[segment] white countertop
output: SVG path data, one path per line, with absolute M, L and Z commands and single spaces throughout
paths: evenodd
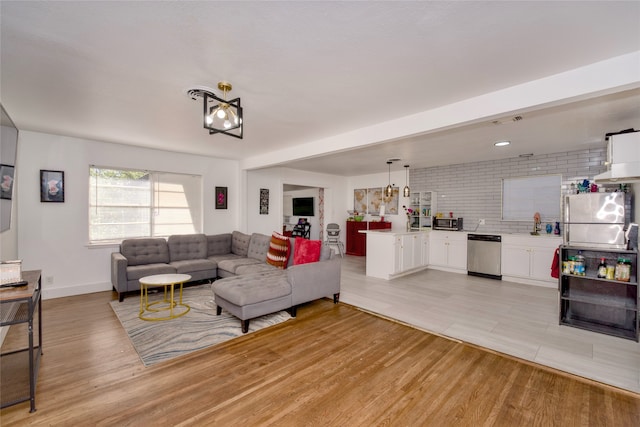
M 358 233 L 373 234 L 382 234 L 396 236 L 401 235 L 405 235 L 421 233 L 427 233 L 431 232 L 431 229 L 422 230 L 400 231 L 395 230 L 391 229 L 381 229 L 377 230 L 359 230 Z

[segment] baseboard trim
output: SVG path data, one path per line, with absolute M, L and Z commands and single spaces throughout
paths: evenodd
M 59 298 L 86 294 L 99 292 L 110 291 L 113 285 L 109 282 L 104 282 L 102 283 L 87 284 L 74 286 L 53 288 L 48 289 L 43 286 L 42 295 L 43 300 Z

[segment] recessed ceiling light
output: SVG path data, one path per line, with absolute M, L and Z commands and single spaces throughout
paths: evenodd
M 510 145 L 510 141 L 500 141 L 493 144 L 497 147 L 500 147 Z

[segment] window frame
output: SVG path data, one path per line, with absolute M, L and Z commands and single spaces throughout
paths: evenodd
M 168 178 L 173 177 L 184 179 L 189 177 L 197 179 L 197 184 L 182 192 L 187 202 L 186 208 L 193 213 L 195 209 L 196 214 L 192 215 L 193 219 L 189 224 L 194 230 L 189 233 L 202 233 L 203 227 L 203 176 L 198 174 L 163 171 L 145 169 L 127 168 L 108 166 L 89 165 L 88 212 L 88 238 L 89 246 L 99 246 L 119 244 L 125 239 L 166 237 L 176 233 L 160 234 L 155 231 L 167 224 L 159 224 L 156 220 L 158 210 L 164 208 L 159 201 L 159 196 L 162 191 L 159 185 L 171 183 L 168 179 L 161 179 L 160 177 Z M 99 188 L 98 182 L 92 183 L 94 170 L 109 170 L 121 172 L 136 172 L 149 174 L 149 201 L 148 205 L 122 205 L 123 208 L 132 207 L 140 207 L 149 211 L 146 223 L 149 231 L 148 235 L 135 235 L 97 239 L 92 239 L 92 227 L 101 224 L 92 222 L 92 209 L 98 209 L 107 205 L 99 205 L 99 194 L 92 195 L 93 187 Z M 190 207 L 189 200 L 194 200 L 187 197 L 187 192 L 198 194 L 197 200 L 198 206 Z

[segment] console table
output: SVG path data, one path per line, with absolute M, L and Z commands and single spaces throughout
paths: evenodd
M 22 279 L 29 283 L 25 286 L 14 288 L 7 288 L 0 290 L 0 326 L 10 326 L 24 323 L 28 325 L 27 330 L 28 346 L 20 348 L 0 354 L 0 361 L 2 382 L 0 395 L 2 408 L 30 400 L 30 412 L 35 412 L 35 391 L 42 350 L 41 288 L 41 270 L 22 271 Z M 37 335 L 34 337 L 34 321 L 37 313 Z

